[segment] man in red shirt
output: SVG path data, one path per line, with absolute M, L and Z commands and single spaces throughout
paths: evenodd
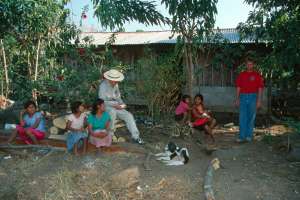
M 264 86 L 264 82 L 262 77 L 259 73 L 254 70 L 254 61 L 250 59 L 247 59 L 246 64 L 247 69 L 239 74 L 236 80 L 236 106 L 239 106 L 239 117 L 240 133 L 237 142 L 252 141 L 254 124 L 256 115 L 256 110 L 261 107 L 262 95 Z

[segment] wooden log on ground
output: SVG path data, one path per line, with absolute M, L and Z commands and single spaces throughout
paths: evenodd
M 4 144 L 6 145 L 0 145 L 0 149 L 49 149 L 53 151 L 66 151 L 66 149 L 61 147 L 46 146 L 42 145 L 18 145 L 6 144 L 8 145 Z
M 149 165 L 149 162 L 152 155 L 153 154 L 149 152 L 146 157 L 144 164 L 144 169 L 147 171 L 151 171 L 152 170 Z
M 213 175 L 214 171 L 215 171 L 220 168 L 220 160 L 219 162 L 218 158 L 214 158 L 209 164 L 207 169 L 204 181 L 204 189 L 205 199 L 208 200 L 215 200 L 213 189 Z

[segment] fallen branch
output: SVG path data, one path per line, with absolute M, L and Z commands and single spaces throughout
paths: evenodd
M 8 144 L 6 145 L 0 145 L 0 149 L 49 149 L 53 151 L 66 151 L 66 148 L 58 147 L 49 146 L 47 145 L 48 146 L 38 145 L 14 145 Z
M 26 151 L 26 153 L 19 151 L 11 149 L 0 149 L 0 151 L 1 151 L 8 154 L 20 156 L 28 157 L 28 153 Z
M 152 170 L 149 165 L 149 161 L 151 157 L 152 153 L 150 151 L 147 155 L 146 159 L 144 163 L 144 169 L 147 171 L 151 171 Z
M 218 158 L 214 158 L 209 164 L 208 169 L 207 169 L 204 181 L 204 189 L 205 199 L 208 200 L 215 200 L 213 189 L 213 172 L 220 168 L 220 160 L 219 162 Z

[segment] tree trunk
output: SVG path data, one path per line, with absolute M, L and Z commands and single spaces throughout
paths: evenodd
M 190 72 L 190 79 L 189 88 L 190 86 L 189 90 L 190 90 L 189 92 L 192 98 L 193 96 L 193 91 L 194 75 L 194 65 L 192 55 L 193 57 L 192 53 L 192 49 L 190 45 L 188 47 L 188 53 L 187 51 L 188 55 Z
M 4 69 L 5 77 L 6 88 L 5 93 L 5 97 L 8 98 L 9 90 L 9 85 L 8 70 L 6 60 L 6 56 L 4 46 L 2 38 L 0 41 L 2 50 L 3 58 Z
M 272 114 L 272 70 L 271 70 L 268 78 L 267 93 L 267 107 L 268 105 L 267 111 L 269 118 Z
M 34 81 L 37 81 L 38 69 L 39 55 L 40 46 L 41 40 L 39 36 L 37 47 L 36 56 L 35 68 L 35 72 Z
M 28 68 L 29 78 L 31 81 L 32 73 L 31 64 L 30 59 L 30 55 L 28 52 L 27 58 Z
M 188 89 L 188 93 L 193 100 L 193 86 L 194 68 L 192 56 L 191 40 L 187 38 L 184 38 L 185 43 L 184 44 L 185 63 L 187 71 L 187 79 Z M 189 122 L 191 119 L 191 110 L 189 113 Z M 192 106 L 192 100 L 190 103 L 190 106 Z
M 38 70 L 39 58 L 40 46 L 41 42 L 41 38 L 39 36 L 38 41 L 36 53 L 35 68 L 34 78 L 34 82 L 36 83 L 38 74 Z M 37 90 L 35 87 L 32 91 L 32 95 L 34 102 L 35 100 L 36 105 L 38 105 L 37 102 Z
M 193 97 L 192 91 L 191 76 L 191 71 L 190 67 L 189 58 L 188 50 L 186 41 L 185 39 L 184 48 L 184 54 L 185 64 L 187 72 L 187 85 L 188 93 L 191 97 L 192 99 Z M 189 111 L 188 120 L 191 121 L 191 111 Z M 192 105 L 192 101 L 190 101 L 190 106 L 189 104 L 190 108 Z

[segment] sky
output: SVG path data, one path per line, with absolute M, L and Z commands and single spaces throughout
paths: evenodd
M 234 28 L 241 22 L 245 22 L 247 18 L 249 13 L 252 9 L 252 7 L 244 3 L 244 0 L 219 0 L 217 6 L 218 13 L 216 17 L 216 22 L 215 27 L 224 28 Z M 93 16 L 93 6 L 91 0 L 73 0 L 65 7 L 71 9 L 71 21 L 78 25 L 80 20 L 82 11 L 84 6 L 88 5 L 88 10 L 86 19 L 82 21 L 82 29 L 88 31 L 110 31 L 102 28 L 97 19 Z M 166 30 L 170 30 L 170 27 L 166 26 L 145 26 L 144 24 L 140 24 L 136 22 L 125 23 L 124 27 L 126 31 L 135 32 L 136 30 L 153 31 Z M 163 13 L 163 15 L 167 15 L 167 10 L 161 5 L 157 5 L 157 9 Z M 160 0 L 156 0 L 157 3 L 160 3 Z

